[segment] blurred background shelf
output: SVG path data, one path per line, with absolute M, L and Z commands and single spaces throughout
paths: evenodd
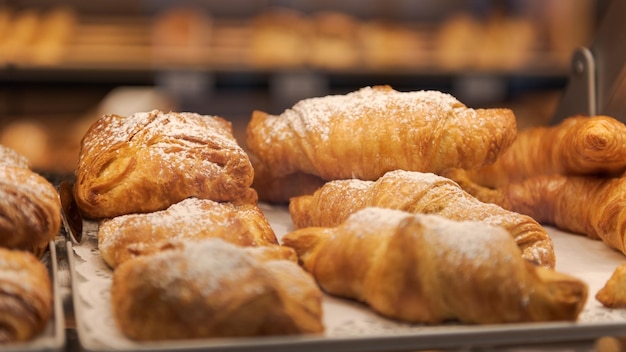
M 434 89 L 449 92 L 470 107 L 509 107 L 515 110 L 520 128 L 547 121 L 568 78 L 571 52 L 580 45 L 586 45 L 608 1 L 578 0 L 444 0 L 297 0 L 293 1 L 247 0 L 134 0 L 88 1 L 0 0 L 0 143 L 13 145 L 35 160 L 34 164 L 43 169 L 73 169 L 80 137 L 94 120 L 104 113 L 125 114 L 155 108 L 190 111 L 223 116 L 233 122 L 239 139 L 254 108 L 277 114 L 304 98 L 329 94 L 343 94 L 367 85 L 388 84 L 399 90 Z

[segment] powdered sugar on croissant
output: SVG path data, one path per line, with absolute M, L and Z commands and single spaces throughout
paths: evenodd
M 319 176 L 327 180 L 351 178 L 375 180 L 387 171 L 398 169 L 436 173 L 449 167 L 476 168 L 492 163 L 503 150 L 513 142 L 517 131 L 515 117 L 510 109 L 470 109 L 450 95 L 436 91 L 399 92 L 388 86 L 364 87 L 347 95 L 333 95 L 302 100 L 276 117 L 259 111 L 254 112 L 247 131 L 247 146 L 264 163 L 271 166 L 275 176 L 287 175 L 299 171 Z

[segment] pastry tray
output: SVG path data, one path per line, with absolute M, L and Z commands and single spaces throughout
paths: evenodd
M 51 280 L 53 293 L 52 312 L 51 316 L 44 330 L 30 341 L 0 345 L 1 352 L 29 352 L 52 351 L 62 351 L 65 347 L 65 326 L 63 304 L 63 289 L 60 283 L 61 280 L 59 268 L 63 263 L 57 254 L 61 251 L 63 258 L 65 255 L 64 248 L 66 240 L 59 236 L 58 238 L 49 242 L 49 249 L 41 259 L 48 269 Z M 69 275 L 66 280 L 69 284 Z M 68 296 L 71 293 L 67 292 Z
M 626 256 L 607 247 L 604 243 L 561 231 L 551 227 L 545 227 L 554 240 L 557 257 L 557 270 L 574 275 L 589 284 L 589 296 L 586 305 L 577 322 L 524 323 L 516 324 L 482 325 L 449 324 L 434 326 L 404 324 L 381 317 L 357 302 L 326 296 L 323 301 L 325 333 L 320 335 L 236 338 L 222 338 L 142 343 L 125 338 L 117 327 L 112 317 L 109 292 L 112 272 L 102 260 L 97 249 L 97 224 L 85 222 L 85 232 L 81 244 L 66 244 L 72 276 L 74 305 L 79 341 L 85 351 L 218 351 L 321 351 L 379 351 L 431 349 L 455 349 L 473 347 L 489 347 L 523 345 L 529 346 L 556 343 L 561 345 L 594 340 L 601 337 L 626 335 L 626 309 L 609 309 L 602 306 L 595 298 L 595 294 L 606 282 L 616 267 L 626 261 Z M 293 228 L 287 208 L 261 204 L 261 208 L 270 222 L 279 239 Z

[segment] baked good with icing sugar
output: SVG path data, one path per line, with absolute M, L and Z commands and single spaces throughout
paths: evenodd
M 29 159 L 15 150 L 9 147 L 0 144 L 0 165 L 13 166 L 27 169 L 31 169 L 31 164 Z
M 123 333 L 130 338 L 143 341 L 199 338 L 311 333 L 321 333 L 324 329 L 322 321 L 322 294 L 312 278 L 294 261 L 293 250 L 282 246 L 240 247 L 217 238 L 196 242 L 184 242 L 183 246 L 151 255 L 134 258 L 121 264 L 114 272 L 111 293 L 111 301 L 115 320 Z
M 0 248 L 0 346 L 5 343 L 21 342 L 30 340 L 43 331 L 52 313 L 52 289 L 51 282 L 47 268 L 31 253 L 25 251 Z
M 253 180 L 253 169 L 247 155 L 234 138 L 231 123 L 217 116 L 205 116 L 193 113 L 166 113 L 156 110 L 150 112 L 136 113 L 128 117 L 105 115 L 92 125 L 83 138 L 76 173 L 77 179 L 74 188 L 74 196 L 82 215 L 88 218 L 104 218 L 133 213 L 143 213 L 161 210 L 186 198 L 193 197 L 218 201 L 257 202 L 256 193 L 250 187 Z
M 436 173 L 449 167 L 478 168 L 494 162 L 500 153 L 514 141 L 517 131 L 515 116 L 510 109 L 470 109 L 449 94 L 433 91 L 399 92 L 388 86 L 364 87 L 345 95 L 333 95 L 302 100 L 276 117 L 256 110 L 247 127 L 247 148 L 265 164 L 272 166 L 273 175 L 278 177 L 298 172 L 302 172 L 318 176 L 326 180 L 353 178 L 374 180 L 391 170 L 399 169 Z
M 227 202 L 220 203 L 204 199 L 188 198 L 163 210 L 150 213 L 129 214 L 103 220 L 99 223 L 98 232 L 98 248 L 105 262 L 112 268 L 135 256 L 149 254 L 159 251 L 164 241 L 181 239 L 194 240 L 212 238 L 220 238 L 231 243 L 242 246 L 279 245 L 276 237 L 269 223 L 260 209 L 254 204 L 235 204 Z
M 297 229 L 314 226 L 331 227 L 337 226 L 347 219 L 352 213 L 367 207 L 377 207 L 401 210 L 411 213 L 435 214 L 454 220 L 471 220 L 504 227 L 519 246 L 525 259 L 535 264 L 553 268 L 556 260 L 552 240 L 544 228 L 530 216 L 517 213 L 494 204 L 483 203 L 465 191 L 460 186 L 450 179 L 432 174 L 399 170 L 388 172 L 376 181 L 367 181 L 354 179 L 330 181 L 312 194 L 292 198 L 289 207 L 290 215 Z
M 20 154 L 7 147 L 1 147 L 0 152 L 0 247 L 29 251 L 39 257 L 45 252 L 50 241 L 58 234 L 61 224 L 61 207 L 59 195 L 55 187 L 46 179 L 29 168 L 28 160 Z
M 588 286 L 581 280 L 545 267 L 535 266 L 523 259 L 516 243 L 503 228 L 473 221 L 456 222 L 436 215 L 411 214 L 397 210 L 378 208 L 365 208 L 355 213 L 337 227 L 312 227 L 296 230 L 283 237 L 283 244 L 295 249 L 304 268 L 311 273 L 323 290 L 331 294 L 364 302 L 381 315 L 406 322 L 435 324 L 451 321 L 480 324 L 547 321 L 575 321 L 586 303 Z

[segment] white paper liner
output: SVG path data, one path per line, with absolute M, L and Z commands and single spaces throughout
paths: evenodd
M 113 318 L 110 303 L 110 288 L 112 277 L 112 272 L 103 261 L 97 249 L 97 225 L 91 222 L 85 224 L 83 239 L 80 245 L 74 245 L 73 249 L 75 254 L 74 267 L 78 280 L 74 284 L 75 303 L 79 305 L 76 310 L 78 323 L 82 326 L 80 340 L 88 350 L 92 346 L 99 346 L 103 349 L 133 350 L 142 345 L 126 338 L 118 328 Z M 585 307 L 579 318 L 579 324 L 615 322 L 626 326 L 626 309 L 606 309 L 595 298 L 595 294 L 606 282 L 616 267 L 626 261 L 626 256 L 609 248 L 602 242 L 563 232 L 550 227 L 545 227 L 554 240 L 557 262 L 557 270 L 582 279 L 589 285 L 589 297 Z M 325 331 L 324 337 L 362 337 L 414 333 L 429 333 L 435 331 L 443 331 L 458 332 L 462 325 L 418 326 L 394 321 L 381 317 L 359 303 L 329 296 L 325 296 L 323 303 Z M 272 226 L 279 240 L 294 227 L 286 207 L 277 207 L 261 204 L 261 208 Z M 577 338 L 573 334 L 572 341 Z

